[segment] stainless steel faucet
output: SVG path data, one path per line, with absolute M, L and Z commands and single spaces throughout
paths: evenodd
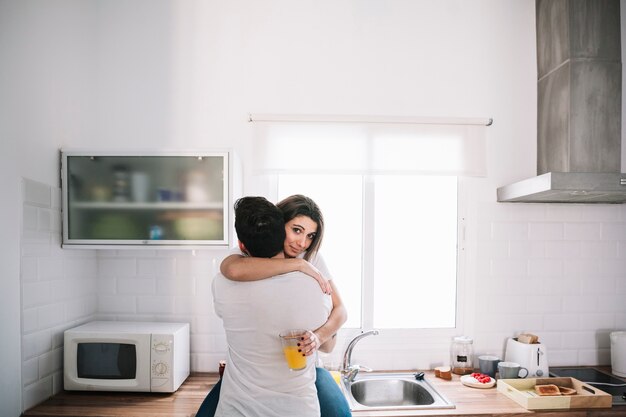
M 378 330 L 370 330 L 365 332 L 362 332 L 353 338 L 349 343 L 344 353 L 341 371 L 345 378 L 348 382 L 352 382 L 355 378 L 359 371 L 364 370 L 362 371 L 371 372 L 372 369 L 358 365 L 351 365 L 351 358 L 352 352 L 357 342 L 363 338 L 370 335 L 377 335 L 379 334 Z

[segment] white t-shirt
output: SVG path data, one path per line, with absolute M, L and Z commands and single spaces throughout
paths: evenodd
M 213 295 L 215 311 L 223 320 L 228 344 L 227 364 L 222 381 L 219 403 L 215 416 L 277 417 L 292 416 L 319 416 L 320 412 L 315 385 L 316 372 L 314 358 L 310 356 L 304 371 L 290 371 L 283 354 L 279 333 L 284 330 L 298 328 L 313 330 L 325 323 L 332 308 L 330 296 L 324 295 L 316 281 L 299 272 L 294 272 L 258 281 L 246 282 L 230 281 L 220 274 L 213 279 Z

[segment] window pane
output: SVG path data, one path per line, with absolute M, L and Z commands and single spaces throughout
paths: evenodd
M 374 271 L 375 277 L 374 300 L 374 326 L 378 328 L 446 328 L 455 326 L 456 283 L 457 259 L 456 255 L 457 239 L 457 177 L 415 176 L 379 176 L 375 178 L 374 229 Z
M 278 175 L 278 200 L 293 194 L 303 194 L 313 199 L 318 205 L 323 213 L 325 225 L 324 236 L 320 252 L 324 257 L 348 312 L 348 319 L 344 326 L 350 328 L 358 328 L 361 324 L 362 226 L 362 177 L 358 175 Z

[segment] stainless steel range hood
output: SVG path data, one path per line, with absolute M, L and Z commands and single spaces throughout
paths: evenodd
M 551 172 L 498 188 L 497 194 L 499 202 L 556 203 L 626 203 L 626 174 L 614 173 L 575 173 Z
M 621 172 L 621 121 L 622 81 L 619 0 L 536 0 L 538 91 L 537 168 L 538 176 L 497 188 L 498 202 L 557 203 L 626 203 L 626 174 Z

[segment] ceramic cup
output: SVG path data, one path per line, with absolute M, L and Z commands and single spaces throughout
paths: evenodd
M 498 365 L 502 360 L 496 356 L 488 355 L 482 355 L 478 357 L 479 365 L 480 372 L 484 374 L 488 375 L 493 378 L 495 378 L 496 371 L 498 370 Z
M 498 371 L 500 379 L 505 379 L 526 378 L 530 372 L 525 368 L 520 365 L 520 364 L 512 362 L 500 362 L 498 365 Z M 521 370 L 525 371 L 525 374 L 522 376 L 519 375 Z

